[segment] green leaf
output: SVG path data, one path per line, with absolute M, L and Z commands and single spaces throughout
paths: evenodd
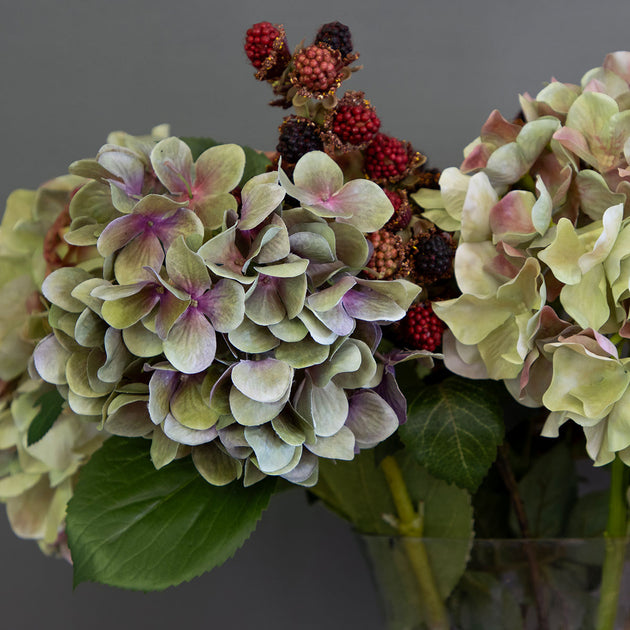
M 246 161 L 245 168 L 239 186 L 242 186 L 253 177 L 265 172 L 267 167 L 271 161 L 263 154 L 247 146 L 242 146 L 244 153 L 245 151 Z M 193 160 L 196 160 L 204 151 L 221 143 L 211 138 L 184 137 L 180 138 L 189 146 L 193 155 Z
M 478 487 L 496 456 L 496 447 L 502 442 L 504 430 L 501 407 L 494 392 L 494 385 L 479 381 L 472 381 L 456 377 L 450 377 L 438 384 L 424 387 L 409 407 L 408 422 L 399 429 L 400 439 L 414 455 L 417 461 L 437 477 L 474 492 Z
M 40 410 L 32 421 L 29 427 L 27 437 L 27 445 L 30 446 L 43 438 L 53 425 L 61 413 L 64 400 L 56 388 L 45 393 L 36 400 L 35 404 L 40 406 Z
M 273 492 L 274 482 L 264 481 L 246 489 L 238 482 L 222 487 L 212 486 L 202 479 L 189 458 L 178 460 L 157 471 L 150 460 L 150 442 L 146 440 L 113 437 L 108 439 L 83 468 L 73 497 L 68 506 L 67 530 L 74 566 L 74 584 L 90 581 L 136 590 L 160 590 L 193 578 L 223 563 L 244 543 L 254 529 Z
M 570 513 L 566 530 L 563 534 L 569 538 L 595 538 L 603 536 L 606 529 L 607 523 L 610 491 L 608 489 L 602 491 L 592 492 L 578 498 Z
M 566 444 L 560 443 L 538 458 L 518 484 L 520 495 L 523 501 L 530 531 L 531 537 L 552 538 L 561 536 L 576 495 L 577 480 L 574 465 L 569 448 Z M 513 509 L 509 522 L 514 532 L 520 532 Z

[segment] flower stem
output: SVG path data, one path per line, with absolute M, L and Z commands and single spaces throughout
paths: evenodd
M 605 535 L 606 549 L 604 563 L 602 571 L 602 582 L 597 617 L 597 630 L 613 630 L 616 618 L 618 605 L 620 584 L 626 552 L 628 524 L 626 501 L 626 492 L 628 485 L 628 469 L 618 456 L 612 463 L 608 521 Z
M 430 564 L 426 548 L 421 538 L 423 534 L 423 518 L 422 509 L 416 511 L 414 507 L 403 477 L 397 462 L 392 456 L 388 456 L 380 463 L 398 514 L 398 530 L 403 537 L 402 544 L 416 579 L 420 596 L 427 618 L 428 630 L 449 630 L 450 626 L 446 609 L 437 588 Z

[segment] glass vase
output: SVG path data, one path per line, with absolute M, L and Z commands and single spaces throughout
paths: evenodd
M 630 568 L 628 539 L 507 539 L 495 540 L 479 539 L 473 541 L 375 536 L 361 536 L 361 540 L 380 593 L 388 630 L 615 630 L 630 629 Z M 437 602 L 423 583 L 422 571 L 426 570 L 441 601 Z

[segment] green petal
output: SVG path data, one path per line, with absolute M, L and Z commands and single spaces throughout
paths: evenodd
M 42 285 L 42 294 L 52 303 L 67 311 L 74 313 L 81 313 L 85 306 L 82 302 L 71 295 L 73 290 L 81 283 L 92 278 L 90 274 L 78 267 L 63 267 L 52 272 L 44 281 Z
M 270 425 L 255 427 L 245 427 L 245 437 L 247 441 L 253 449 L 256 456 L 257 465 L 260 470 L 268 474 L 273 474 L 285 468 L 293 459 L 296 451 L 296 447 L 290 445 L 281 440 Z
M 291 386 L 293 377 L 293 368 L 282 361 L 268 358 L 258 361 L 241 361 L 233 367 L 231 377 L 234 384 L 242 393 L 254 400 L 261 402 L 275 402 L 280 400 Z
M 238 423 L 244 426 L 258 426 L 266 423 L 270 421 L 278 415 L 285 405 L 288 394 L 288 390 L 285 394 L 279 401 L 275 402 L 265 403 L 253 400 L 239 391 L 236 387 L 231 387 L 229 398 L 231 412 Z
M 211 443 L 197 446 L 192 449 L 192 456 L 193 462 L 198 471 L 204 479 L 213 485 L 218 486 L 224 486 L 239 478 L 242 472 L 242 464 L 231 457 L 222 450 L 213 442 Z

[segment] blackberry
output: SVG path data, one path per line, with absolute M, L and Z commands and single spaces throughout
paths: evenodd
M 315 150 L 322 150 L 324 146 L 320 129 L 316 123 L 305 118 L 294 116 L 286 117 L 279 129 L 280 135 L 276 149 L 283 159 L 294 165 L 305 153 Z
M 345 58 L 352 53 L 353 46 L 349 27 L 337 21 L 321 25 L 313 43 L 323 43 L 327 45 L 331 48 L 340 52 L 341 56 Z
M 413 263 L 413 268 L 418 282 L 427 285 L 432 284 L 440 280 L 445 280 L 453 275 L 453 261 L 455 250 L 455 245 L 449 234 L 442 232 L 434 232 L 421 235 L 415 247 L 415 253 Z

